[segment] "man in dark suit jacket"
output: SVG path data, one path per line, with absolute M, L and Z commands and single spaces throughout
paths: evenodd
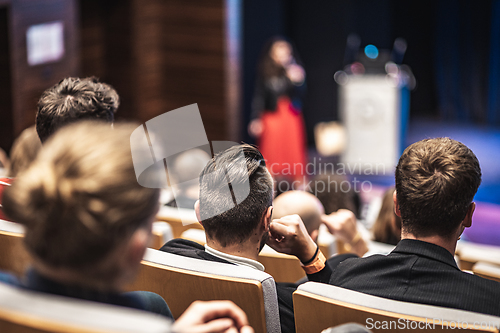
M 453 308 L 500 316 L 500 284 L 489 280 L 460 271 L 455 262 L 454 255 L 457 241 L 465 229 L 471 226 L 475 204 L 472 200 L 481 182 L 481 172 L 478 160 L 472 151 L 461 143 L 447 138 L 425 139 L 406 148 L 400 159 L 396 171 L 396 190 L 394 194 L 395 213 L 402 218 L 402 239 L 395 249 L 387 256 L 377 255 L 365 258 L 353 258 L 345 260 L 333 269 L 326 263 L 324 269 L 315 275 L 322 275 L 322 282 L 330 273 L 329 284 L 377 296 L 398 300 Z
M 271 224 L 273 192 L 273 181 L 262 156 L 256 148 L 249 145 L 236 145 L 214 156 L 200 174 L 200 198 L 195 204 L 195 212 L 206 233 L 206 246 L 202 246 L 188 240 L 173 240 L 164 245 L 162 251 L 199 259 L 246 266 L 263 271 L 265 267 L 257 261 L 259 252 L 267 241 L 271 246 L 281 242 L 281 238 L 268 242 L 273 231 Z M 294 252 L 301 261 L 306 272 L 314 277 L 316 260 L 319 255 L 317 246 L 308 235 L 305 227 L 299 217 L 277 220 L 274 224 L 285 229 L 281 233 L 294 232 L 309 246 L 297 247 Z M 277 290 L 281 326 L 283 332 L 295 332 L 292 301 L 292 294 L 295 289 L 295 285 L 277 283 Z

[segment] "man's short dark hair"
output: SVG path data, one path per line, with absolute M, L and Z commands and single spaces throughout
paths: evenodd
M 119 105 L 119 97 L 114 88 L 107 84 L 100 82 L 94 77 L 81 79 L 70 77 L 64 79 L 54 86 L 46 90 L 42 95 L 38 103 L 38 110 L 36 118 L 36 129 L 41 141 L 43 142 L 58 129 L 63 126 L 81 119 L 94 120 L 101 120 L 109 122 L 113 122 L 115 113 Z
M 402 155 L 396 168 L 395 176 L 397 196 L 402 219 L 402 226 L 404 230 L 420 237 L 438 235 L 446 238 L 457 228 L 466 216 L 468 209 L 481 182 L 481 170 L 478 160 L 473 152 L 464 144 L 448 138 L 424 139 L 408 147 Z
M 244 144 L 234 146 L 214 156 L 200 174 L 200 216 L 207 235 L 217 241 L 224 246 L 240 243 L 249 238 L 263 217 L 267 209 L 272 205 L 273 191 L 273 185 L 271 176 L 267 170 L 264 159 L 258 149 L 250 145 Z M 239 195 L 235 189 L 242 184 L 249 184 L 249 193 L 241 202 L 237 204 Z

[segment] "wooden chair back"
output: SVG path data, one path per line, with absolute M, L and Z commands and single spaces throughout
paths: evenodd
M 203 230 L 202 225 L 198 221 L 195 214 L 194 210 L 193 210 L 164 206 L 160 208 L 156 218 L 159 221 L 167 222 L 171 226 L 174 239 L 175 238 L 180 238 L 182 234 L 185 230 L 192 229 L 199 229 Z
M 152 235 L 151 242 L 149 247 L 155 249 L 159 249 L 167 242 L 173 238 L 173 232 L 171 227 L 167 222 L 158 221 L 153 223 L 152 230 Z
M 22 276 L 32 260 L 31 257 L 25 247 L 23 239 L 24 235 L 24 230 L 22 226 L 16 223 L 2 220 L 0 220 L 0 270 L 12 273 L 18 276 Z
M 457 245 L 456 254 L 458 255 L 459 259 L 460 268 L 463 270 L 467 270 L 471 271 L 474 265 L 478 262 L 483 262 L 495 265 L 500 265 L 500 247 L 496 246 L 490 245 L 477 244 L 469 242 L 459 242 Z
M 412 332 L 416 330 L 425 331 L 456 331 L 457 329 L 476 332 L 498 332 L 498 326 L 500 322 L 500 318 L 466 311 L 427 305 L 396 301 L 369 295 L 333 286 L 311 282 L 300 286 L 293 296 L 295 320 L 297 333 L 307 332 L 318 333 L 327 328 L 351 322 L 358 323 L 375 332 Z
M 472 270 L 474 274 L 497 282 L 500 282 L 500 266 L 482 262 L 478 262 L 473 266 Z
M 300 261 L 296 257 L 276 252 L 276 251 L 266 245 L 259 254 L 258 261 L 264 265 L 266 273 L 270 274 L 276 282 L 281 282 L 294 283 L 306 276 L 306 275 L 300 265 Z M 181 238 L 193 241 L 205 246 L 206 239 L 204 231 L 196 229 L 189 229 L 182 233 Z
M 69 332 L 76 333 L 143 333 L 148 332 L 165 333 L 170 332 L 170 321 L 147 312 L 115 306 L 30 291 L 0 284 L 0 332 L 5 333 L 65 333 Z
M 178 318 L 193 301 L 200 300 L 231 300 L 246 312 L 251 325 L 256 332 L 279 332 L 280 328 L 275 282 L 270 275 L 251 268 L 190 258 L 154 250 L 148 249 L 135 282 L 130 286 L 129 290 L 142 290 L 154 292 L 162 296 L 169 306 L 174 318 Z
M 275 251 L 266 245 L 260 253 L 258 260 L 260 262 L 264 265 L 266 273 L 270 274 L 276 282 L 281 282 L 294 283 L 306 276 L 306 275 L 300 264 L 300 261 L 294 256 L 283 254 Z

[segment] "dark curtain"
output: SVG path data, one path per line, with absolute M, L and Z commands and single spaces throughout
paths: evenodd
M 498 48 L 500 27 L 494 28 L 491 23 L 500 20 L 499 14 L 494 12 L 498 1 L 483 0 L 480 4 L 465 0 L 439 0 L 437 7 L 435 35 L 435 73 L 438 102 L 438 111 L 441 119 L 461 123 L 494 123 L 500 110 L 497 99 L 499 89 L 498 82 L 500 56 Z
M 488 123 L 493 124 L 500 124 L 500 0 L 494 0 L 492 6 L 492 10 L 490 46 L 489 69 L 488 106 Z

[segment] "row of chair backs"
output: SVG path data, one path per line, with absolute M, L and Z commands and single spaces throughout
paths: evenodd
M 18 276 L 22 276 L 32 260 L 23 242 L 24 229 L 20 224 L 3 220 L 0 220 L 0 270 L 7 271 L 15 274 Z M 158 249 L 165 243 L 173 238 L 172 229 L 170 225 L 164 222 L 153 222 L 153 234 L 150 247 Z
M 269 274 L 247 267 L 207 261 L 185 257 L 151 249 L 147 249 L 139 274 L 130 290 L 144 290 L 157 293 L 165 299 L 176 319 L 194 300 L 231 300 L 246 312 L 251 325 L 256 332 L 267 333 L 280 332 L 279 314 L 275 282 Z
M 300 286 L 293 296 L 296 329 L 297 333 L 310 332 L 320 332 L 326 328 L 350 322 L 358 323 L 365 326 L 373 331 L 394 332 L 412 332 L 416 330 L 427 331 L 450 331 L 465 330 L 477 332 L 497 332 L 500 324 L 500 317 L 485 315 L 467 311 L 420 304 L 397 301 L 370 295 L 334 286 L 312 282 L 308 282 Z
M 175 238 L 180 238 L 183 232 L 189 229 L 198 229 L 203 230 L 202 225 L 198 221 L 195 214 L 195 211 L 192 209 L 174 208 L 166 206 L 162 206 L 159 211 L 156 217 L 157 221 L 163 221 L 169 223 L 172 229 L 174 239 Z
M 276 282 L 282 282 L 293 283 L 305 277 L 305 273 L 301 267 L 300 262 L 295 256 L 288 255 L 280 253 L 265 245 L 259 255 L 258 261 L 264 265 L 266 273 L 270 274 Z M 193 229 L 188 229 L 182 233 L 181 238 L 193 241 L 205 246 L 206 240 L 205 232 L 203 230 Z
M 472 270 L 474 274 L 497 282 L 500 282 L 500 266 L 487 263 L 483 262 L 478 262 L 473 266 Z
M 5 333 L 104 333 L 169 333 L 171 322 L 163 317 L 145 312 L 122 307 L 58 296 L 29 291 L 6 285 L 0 283 L 0 332 Z
M 496 265 L 500 265 L 500 247 L 491 245 L 487 245 L 479 244 L 468 242 L 458 242 L 457 247 L 456 254 L 458 255 L 460 263 L 460 268 L 463 270 L 471 270 L 475 263 L 480 262 L 484 262 L 490 264 Z

